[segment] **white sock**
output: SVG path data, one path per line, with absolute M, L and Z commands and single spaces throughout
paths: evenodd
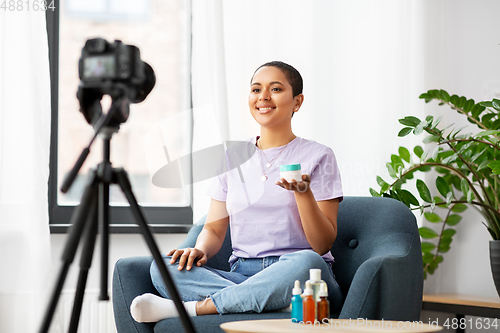
M 147 293 L 136 297 L 131 303 L 130 310 L 132 317 L 138 322 L 156 322 L 168 318 L 178 317 L 178 312 L 174 302 L 171 300 Z M 189 316 L 196 316 L 196 301 L 192 301 L 188 302 L 182 302 Z

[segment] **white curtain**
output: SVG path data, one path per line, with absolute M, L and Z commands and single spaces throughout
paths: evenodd
M 48 221 L 47 185 L 49 173 L 50 113 L 50 85 L 47 38 L 45 23 L 45 12 L 40 10 L 36 11 L 23 1 L 23 8 L 0 10 L 0 332 L 16 333 L 37 331 L 46 302 L 46 293 L 50 261 L 50 243 Z
M 411 136 L 401 139 L 396 136 L 402 126 L 396 120 L 410 114 L 423 118 L 425 105 L 417 98 L 424 90 L 425 29 L 424 10 L 425 2 L 389 0 L 318 1 L 284 0 L 225 1 L 221 0 L 201 1 L 193 0 L 193 22 L 193 80 L 194 106 L 209 105 L 214 109 L 212 114 L 225 140 L 244 140 L 259 133 L 259 127 L 251 116 L 247 104 L 250 78 L 257 67 L 268 61 L 281 60 L 297 68 L 304 78 L 304 104 L 291 123 L 296 135 L 317 141 L 331 147 L 336 153 L 342 175 L 345 195 L 369 196 L 369 187 L 378 188 L 375 176 L 380 175 L 389 180 L 385 164 L 401 145 L 408 146 L 418 143 L 421 138 Z M 195 184 L 195 217 L 206 212 L 206 189 L 207 184 Z M 212 138 L 213 127 L 199 128 L 195 126 L 195 142 Z
M 224 141 L 230 140 L 228 123 L 229 119 L 227 101 L 226 67 L 224 42 L 223 0 L 202 1 L 194 0 L 192 8 L 192 81 L 193 115 L 193 141 L 192 150 L 193 154 L 200 150 L 219 145 Z M 193 184 L 193 209 L 195 222 L 201 217 L 207 213 L 210 201 L 206 194 L 211 179 Z M 194 168 L 201 168 L 195 164 Z

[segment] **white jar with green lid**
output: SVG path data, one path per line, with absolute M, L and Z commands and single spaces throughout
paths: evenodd
M 301 182 L 302 180 L 301 164 L 289 164 L 285 165 L 280 165 L 280 177 L 285 179 L 285 180 L 290 183 L 294 178 L 297 182 Z

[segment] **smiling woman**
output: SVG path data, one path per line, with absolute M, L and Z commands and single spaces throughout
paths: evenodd
M 195 315 L 274 311 L 287 307 L 291 298 L 292 286 L 295 280 L 305 281 L 308 277 L 310 268 L 320 268 L 323 280 L 328 284 L 330 301 L 334 310 L 341 307 L 341 291 L 332 273 L 333 257 L 330 250 L 337 235 L 337 216 L 339 204 L 343 197 L 340 175 L 333 150 L 316 142 L 298 137 L 292 132 L 291 115 L 299 109 L 303 101 L 301 76 L 295 68 L 282 62 L 271 62 L 258 68 L 252 77 L 248 103 L 250 112 L 260 126 L 260 135 L 246 141 L 259 148 L 251 158 L 236 169 L 229 171 L 214 178 L 208 192 L 212 199 L 204 226 L 193 248 L 175 249 L 168 252 L 165 261 L 183 297 L 188 314 Z M 155 263 L 151 267 L 151 280 L 163 298 L 150 294 L 139 295 L 132 303 L 130 312 L 137 322 L 153 322 L 176 316 L 177 312 Z M 230 260 L 231 271 L 217 271 L 204 265 L 219 252 L 229 225 L 233 250 Z M 301 179 L 288 181 L 280 177 L 279 164 L 301 163 L 304 172 Z M 240 153 L 237 149 L 227 148 L 227 170 L 231 170 L 232 155 Z M 325 172 L 325 165 L 330 165 L 329 172 Z M 291 77 L 300 79 L 295 81 Z

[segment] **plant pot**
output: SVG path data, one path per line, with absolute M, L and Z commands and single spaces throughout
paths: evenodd
M 489 244 L 490 244 L 490 259 L 492 274 L 496 289 L 499 296 L 500 296 L 500 240 L 491 240 Z

